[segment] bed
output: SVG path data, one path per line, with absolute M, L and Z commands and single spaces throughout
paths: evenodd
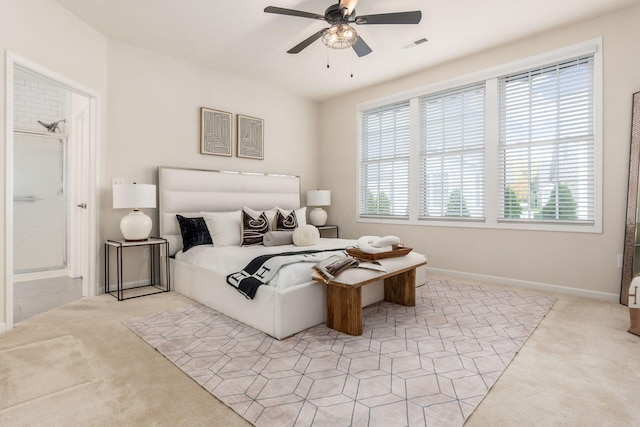
M 298 247 L 291 245 L 275 247 L 253 247 L 202 245 L 183 252 L 183 242 L 177 215 L 189 218 L 196 218 L 207 213 L 230 213 L 248 207 L 258 212 L 271 210 L 275 207 L 290 211 L 300 210 L 300 182 L 297 176 L 232 172 L 160 167 L 158 171 L 159 195 L 159 220 L 160 236 L 168 240 L 172 257 L 170 261 L 172 278 L 175 291 L 278 339 L 282 339 L 308 328 L 324 322 L 326 318 L 326 292 L 325 285 L 311 280 L 311 264 L 304 265 L 307 276 L 300 278 L 300 267 L 286 266 L 281 269 L 275 286 L 265 285 L 259 287 L 253 299 L 248 299 L 227 283 L 227 274 L 261 251 L 296 251 L 312 249 L 330 250 L 354 245 L 356 241 L 341 239 L 320 239 L 320 244 L 313 247 Z M 383 282 L 367 286 L 363 291 L 363 307 L 384 299 Z M 214 267 L 196 261 L 206 259 L 213 260 L 232 254 L 240 256 L 232 262 L 223 262 L 226 268 Z M 422 281 L 426 275 L 423 267 L 418 269 L 416 276 Z M 297 277 L 294 283 L 287 275 Z

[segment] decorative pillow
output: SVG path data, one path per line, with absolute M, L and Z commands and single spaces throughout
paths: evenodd
M 270 231 L 265 234 L 263 238 L 263 245 L 269 247 L 273 246 L 290 245 L 293 243 L 293 236 L 294 230 L 290 231 Z
M 228 246 L 239 246 L 241 243 L 241 210 L 236 211 L 226 212 L 201 212 L 214 245 L 219 247 Z
M 286 215 L 280 210 L 278 210 L 275 217 L 276 227 L 275 226 L 276 231 L 292 231 L 298 227 L 298 223 L 295 212 L 292 212 Z
M 307 224 L 306 219 L 306 208 L 308 207 L 304 206 L 306 207 L 299 208 L 292 211 L 276 207 L 277 208 L 273 208 L 277 211 L 280 211 L 285 217 L 288 216 L 291 212 L 295 212 L 298 227 Z
M 187 251 L 191 248 L 200 245 L 210 245 L 212 242 L 206 223 L 202 217 L 188 218 L 180 215 L 176 215 L 177 219 L 179 223 L 183 242 L 183 252 Z
M 265 213 L 263 212 L 257 217 L 253 217 L 243 209 L 242 214 L 242 246 L 258 245 L 263 243 L 263 235 L 269 231 L 269 222 Z
M 303 225 L 295 229 L 293 233 L 293 241 L 294 245 L 299 246 L 310 246 L 318 244 L 320 240 L 319 230 L 314 225 Z
M 269 227 L 271 230 L 275 230 L 275 219 L 277 211 L 277 207 L 275 207 L 268 210 L 265 210 L 264 212 L 269 222 Z M 244 211 L 251 215 L 253 218 L 257 218 L 262 212 L 263 211 L 257 211 L 245 206 L 242 211 Z

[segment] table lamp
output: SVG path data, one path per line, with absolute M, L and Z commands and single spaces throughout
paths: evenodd
M 307 206 L 316 206 L 309 214 L 310 223 L 316 226 L 321 226 L 326 224 L 327 216 L 327 212 L 320 206 L 331 206 L 331 192 L 328 190 L 318 190 L 307 191 L 306 198 Z
M 141 208 L 156 208 L 156 186 L 151 184 L 119 184 L 113 186 L 113 209 L 132 209 L 134 210 L 121 219 L 120 226 L 121 232 L 126 241 L 143 241 L 148 239 L 152 228 L 152 221 L 150 217 L 139 210 Z

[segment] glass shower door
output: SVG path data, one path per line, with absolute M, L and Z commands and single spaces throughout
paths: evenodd
M 15 132 L 14 137 L 14 274 L 66 269 L 67 265 L 67 206 L 65 186 L 66 182 L 66 160 L 65 138 L 58 135 L 43 135 Z

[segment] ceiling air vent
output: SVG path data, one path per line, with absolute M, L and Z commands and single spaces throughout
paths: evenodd
M 428 41 L 425 37 L 418 39 L 402 46 L 401 45 L 401 49 L 408 49 L 419 45 L 427 42 Z

